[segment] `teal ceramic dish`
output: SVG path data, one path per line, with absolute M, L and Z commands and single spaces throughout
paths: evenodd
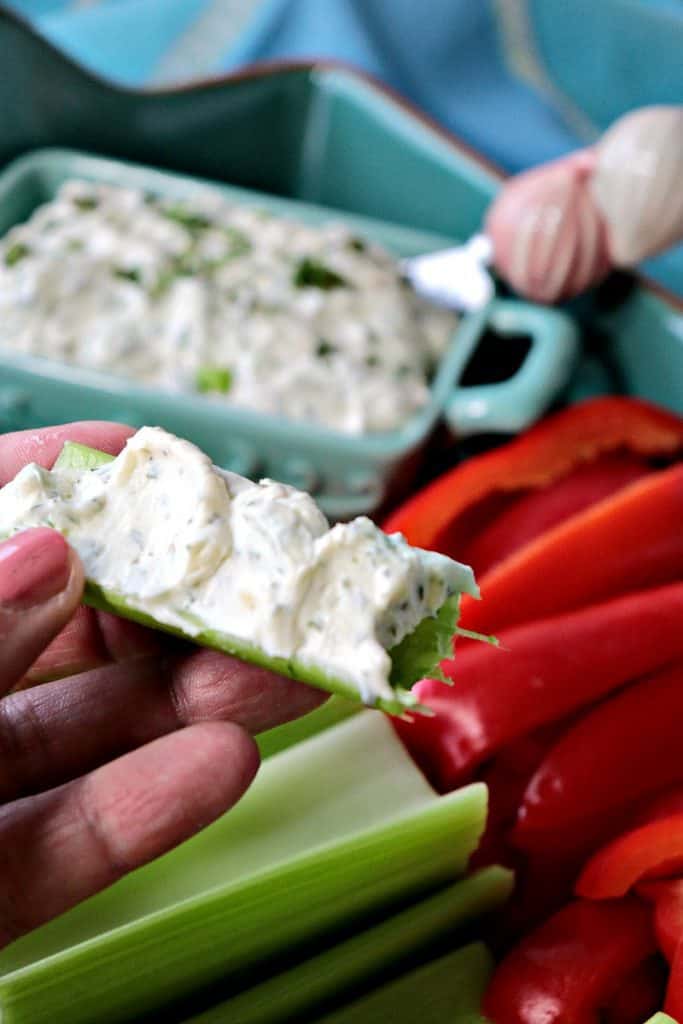
M 16 425 L 31 425 L 94 417 L 123 421 L 133 425 L 157 424 L 197 442 L 219 465 L 252 476 L 260 475 L 287 481 L 313 492 L 326 512 L 335 519 L 373 510 L 384 501 L 399 473 L 405 485 L 408 468 L 442 417 L 459 438 L 483 432 L 513 433 L 531 424 L 556 396 L 571 372 L 577 349 L 576 330 L 567 315 L 513 300 L 497 299 L 483 312 L 463 317 L 434 377 L 429 403 L 400 429 L 387 433 L 350 436 L 302 422 L 288 421 L 194 396 L 165 393 L 104 374 L 8 351 L 0 352 L 0 410 Z M 0 234 L 27 218 L 38 205 L 51 199 L 64 180 L 76 178 L 118 184 L 174 198 L 187 198 L 209 184 L 231 201 L 255 205 L 310 223 L 342 219 L 360 233 L 379 242 L 398 256 L 409 256 L 453 244 L 451 239 L 382 221 L 310 204 L 67 150 L 45 149 L 18 158 L 0 174 Z M 460 386 L 460 379 L 486 327 L 495 331 L 504 345 L 506 336 L 527 336 L 531 343 L 520 367 L 507 380 L 470 387 Z
M 245 188 L 367 216 L 450 238 L 464 239 L 475 233 L 504 175 L 476 153 L 377 81 L 345 65 L 312 61 L 267 64 L 185 87 L 144 91 L 119 88 L 86 72 L 36 34 L 26 23 L 0 6 L 0 47 L 4 58 L 0 81 L 0 168 L 16 157 L 43 147 L 70 147 L 220 181 Z M 683 412 L 683 303 L 639 277 L 630 277 L 627 292 L 600 289 L 571 312 L 580 319 L 586 353 L 562 401 L 613 391 L 637 394 Z M 0 429 L 33 424 L 30 415 L 14 419 L 14 398 L 8 397 Z

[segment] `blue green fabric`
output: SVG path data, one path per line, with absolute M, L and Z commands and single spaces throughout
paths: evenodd
M 131 86 L 159 85 L 229 71 L 255 61 L 283 58 L 331 57 L 346 60 L 374 74 L 510 172 L 553 158 L 593 140 L 617 117 L 628 109 L 650 103 L 683 103 L 683 0 L 421 0 L 225 0 L 13 0 L 7 5 L 31 20 L 37 30 L 81 63 L 107 78 Z M 646 267 L 661 282 L 683 293 L 683 246 Z

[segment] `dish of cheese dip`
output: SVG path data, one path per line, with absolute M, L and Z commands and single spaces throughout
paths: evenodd
M 81 557 L 88 581 L 125 599 L 126 605 L 192 638 L 211 631 L 234 638 L 266 655 L 315 668 L 329 678 L 342 680 L 367 704 L 396 697 L 391 684 L 391 651 L 427 617 L 434 617 L 449 599 L 464 592 L 477 596 L 478 590 L 471 569 L 440 554 L 411 547 L 401 534 L 387 535 L 365 516 L 331 527 L 311 497 L 295 488 L 266 479 L 256 483 L 234 473 L 217 469 L 199 448 L 158 428 L 145 426 L 132 437 L 118 457 L 97 469 L 56 467 L 51 471 L 30 463 L 0 491 L 0 537 L 34 526 L 52 526 L 65 535 Z
M 397 430 L 429 401 L 429 378 L 458 324 L 456 315 L 423 302 L 402 279 L 396 259 L 380 246 L 358 236 L 341 223 L 311 226 L 238 203 L 230 203 L 208 188 L 189 201 L 160 198 L 137 189 L 67 180 L 53 200 L 37 208 L 27 222 L 13 228 L 0 243 L 0 347 L 112 374 L 165 391 L 201 393 L 213 402 L 226 403 L 289 419 L 307 421 L 352 435 Z

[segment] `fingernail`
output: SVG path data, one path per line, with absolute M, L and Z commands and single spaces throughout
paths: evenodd
M 71 571 L 68 545 L 60 534 L 50 528 L 36 528 L 18 534 L 0 544 L 0 606 L 12 610 L 26 609 L 42 603 L 57 595 L 67 586 Z

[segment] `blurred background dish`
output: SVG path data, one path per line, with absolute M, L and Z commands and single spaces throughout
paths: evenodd
M 0 389 L 12 424 L 23 426 L 96 416 L 140 424 L 152 422 L 197 441 L 217 463 L 243 473 L 287 480 L 313 492 L 325 511 L 335 519 L 373 510 L 408 486 L 433 429 L 442 417 L 458 438 L 489 432 L 514 433 L 535 420 L 565 385 L 576 355 L 575 329 L 566 314 L 507 299 L 498 299 L 484 310 L 463 318 L 452 333 L 443 322 L 443 311 L 433 313 L 440 330 L 453 335 L 436 367 L 422 408 L 415 408 L 385 431 L 346 433 L 333 422 L 315 424 L 316 415 L 290 420 L 268 408 L 244 408 L 200 395 L 149 387 L 156 382 L 136 373 L 134 384 L 119 375 L 106 350 L 98 365 L 92 354 L 80 365 L 69 366 L 43 358 L 46 351 L 32 347 L 6 346 L 2 355 L 3 379 Z M 207 182 L 67 151 L 45 150 L 30 153 L 11 164 L 0 177 L 0 231 L 27 220 L 35 209 L 53 198 L 60 187 L 72 179 L 125 186 L 131 196 L 146 193 L 162 196 L 169 204 L 207 197 Z M 378 243 L 402 257 L 443 246 L 442 238 L 411 229 L 314 205 L 223 186 L 214 186 L 216 194 L 236 205 L 236 209 L 259 207 L 312 226 L 335 220 L 346 225 L 346 229 Z M 504 337 L 528 339 L 515 365 L 500 379 L 484 370 L 483 376 L 461 389 L 459 382 L 474 357 L 487 325 Z M 27 236 L 25 227 L 10 232 L 5 254 L 6 261 Z M 28 256 L 6 270 L 6 278 L 31 263 Z M 135 284 L 106 276 L 108 288 Z M 94 344 L 93 324 L 87 326 L 87 345 Z M 89 260 L 81 266 L 86 276 L 93 269 Z M 330 400 L 338 382 L 331 381 Z

